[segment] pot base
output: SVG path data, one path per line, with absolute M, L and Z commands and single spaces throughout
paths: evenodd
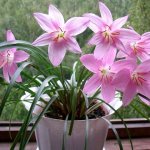
M 39 150 L 38 146 L 36 150 Z M 105 150 L 105 148 L 102 149 Z

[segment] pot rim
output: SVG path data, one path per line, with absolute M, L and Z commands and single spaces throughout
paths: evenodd
M 102 118 L 106 119 L 110 117 L 114 112 L 115 111 L 111 109 L 108 105 L 104 104 L 102 105 L 104 109 L 104 110 L 106 113 L 106 115 L 101 117 L 93 118 L 88 120 L 94 121 Z M 115 110 L 119 109 L 122 105 L 122 101 L 121 100 L 116 98 L 116 99 L 109 103 L 109 105 L 111 105 Z M 60 119 L 52 118 L 44 116 L 41 118 L 45 119 L 57 121 L 63 122 L 66 120 Z M 85 120 L 74 120 L 77 122 L 84 122 L 87 120 L 83 119 Z M 70 121 L 69 119 L 68 121 Z

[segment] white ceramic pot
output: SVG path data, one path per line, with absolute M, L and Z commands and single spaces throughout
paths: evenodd
M 63 134 L 64 129 L 64 125 L 65 121 L 63 120 L 49 118 L 43 117 L 38 125 L 36 129 L 36 137 L 38 145 L 39 150 L 62 150 Z M 89 122 L 88 141 L 87 150 L 102 150 L 105 142 L 109 126 L 107 122 L 103 119 L 104 118 L 109 120 L 114 112 L 113 110 L 106 106 L 105 107 L 107 110 L 107 115 L 102 118 L 93 119 L 90 119 Z M 85 133 L 86 121 L 84 120 L 76 120 L 74 123 L 73 131 L 71 136 L 68 135 L 66 139 L 66 145 L 65 150 L 84 150 L 85 140 Z M 113 108 L 117 109 L 121 107 L 122 103 L 120 100 L 115 100 L 110 103 L 110 104 Z

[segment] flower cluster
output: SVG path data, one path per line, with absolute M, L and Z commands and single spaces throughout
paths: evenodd
M 80 59 L 84 66 L 90 71 L 94 73 L 94 74 L 86 83 L 84 87 L 84 91 L 88 94 L 92 91 L 94 91 L 98 88 L 100 88 L 103 99 L 109 102 L 113 99 L 115 95 L 115 91 L 118 90 L 123 92 L 123 104 L 128 105 L 137 93 L 150 97 L 150 55 L 149 57 L 150 51 L 150 33 L 148 32 L 141 35 L 134 31 L 134 30 L 122 28 L 122 26 L 126 23 L 128 16 L 117 19 L 114 22 L 110 11 L 104 4 L 100 2 L 99 6 L 101 17 L 97 17 L 99 16 L 90 13 L 83 15 L 90 19 L 89 28 L 95 33 L 89 42 L 89 44 L 96 45 L 94 52 L 94 54 L 87 54 L 81 57 Z M 143 98 L 141 98 L 144 102 L 148 103 L 148 101 Z M 120 58 L 116 62 L 116 58 Z
M 88 27 L 94 32 L 94 36 L 89 40 L 89 45 L 95 45 L 95 49 L 93 54 L 88 54 L 81 56 L 80 60 L 86 68 L 94 74 L 86 83 L 83 90 L 87 94 L 93 93 L 95 91 L 99 88 L 101 92 L 103 99 L 109 102 L 113 100 L 115 95 L 115 91 L 118 90 L 123 92 L 123 101 L 124 105 L 128 105 L 137 93 L 141 93 L 147 97 L 150 97 L 150 66 L 150 61 L 149 57 L 150 49 L 150 33 L 144 33 L 143 35 L 139 35 L 136 31 L 130 29 L 122 28 L 122 26 L 127 22 L 128 16 L 123 17 L 117 19 L 113 21 L 112 15 L 109 9 L 103 3 L 99 2 L 99 6 L 101 17 L 91 13 L 84 14 L 83 17 L 77 17 L 69 19 L 64 25 L 64 19 L 61 13 L 54 6 L 50 5 L 49 8 L 49 15 L 39 13 L 35 13 L 34 15 L 37 21 L 43 30 L 47 32 L 42 35 L 32 43 L 37 46 L 49 45 L 48 51 L 50 60 L 54 66 L 58 66 L 62 61 L 66 52 L 66 49 L 70 50 L 75 53 L 78 52 L 82 52 L 77 42 L 74 37 L 75 36 L 81 33 Z M 143 102 L 148 102 L 146 101 L 142 98 Z M 116 58 L 120 58 L 116 62 Z
M 127 16 L 113 20 L 112 14 L 105 4 L 99 1 L 99 6 L 101 17 L 98 16 L 92 13 L 87 13 L 80 17 L 74 17 L 65 22 L 63 16 L 59 10 L 52 5 L 49 6 L 49 10 L 48 14 L 38 13 L 34 13 L 34 17 L 40 26 L 45 32 L 35 40 L 32 44 L 35 46 L 43 46 L 48 45 L 48 54 L 50 62 L 56 67 L 60 65 L 64 58 L 67 50 L 74 53 L 82 53 L 81 49 L 75 37 L 85 31 L 89 27 L 94 33 L 93 37 L 89 40 L 88 44 L 96 46 L 92 54 L 86 54 L 81 56 L 80 60 L 85 67 L 91 72 L 93 73 L 92 77 L 88 79 L 84 86 L 83 91 L 88 95 L 98 90 L 100 90 L 103 98 L 106 102 L 110 102 L 114 99 L 116 90 L 123 92 L 123 104 L 128 105 L 136 94 L 140 94 L 146 97 L 150 98 L 150 32 L 144 33 L 143 35 L 139 35 L 134 29 L 123 28 L 123 26 L 126 22 L 129 16 Z M 16 48 L 11 48 L 13 49 L 6 50 L 0 53 L 0 67 L 3 67 L 3 72 L 5 80 L 9 83 L 9 76 L 12 76 L 17 68 L 16 63 L 18 63 L 26 60 L 29 58 L 29 54 L 21 50 L 17 51 Z M 7 41 L 11 41 L 15 40 L 15 39 L 10 29 L 7 33 Z M 141 99 L 148 104 L 150 103 L 142 97 Z M 21 77 L 18 77 L 17 81 L 20 82 L 21 81 Z

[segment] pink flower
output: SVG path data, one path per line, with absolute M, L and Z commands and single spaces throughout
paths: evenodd
M 69 19 L 65 24 L 64 19 L 61 13 L 57 8 L 52 5 L 50 5 L 49 8 L 49 13 L 48 15 L 41 13 L 34 13 L 34 16 L 38 23 L 44 31 L 47 31 L 39 37 L 33 42 L 33 45 L 38 46 L 40 46 L 49 45 L 48 50 L 49 59 L 54 66 L 58 66 L 62 61 L 66 53 L 66 50 L 68 50 L 74 53 L 81 53 L 81 51 L 80 47 L 78 43 L 74 37 L 75 36 L 81 33 L 86 29 L 89 22 L 89 19 L 85 17 L 74 17 L 70 19 Z
M 3 68 L 3 75 L 6 81 L 9 82 L 10 82 L 10 77 L 12 77 L 17 69 L 17 64 L 15 63 L 19 63 L 28 59 L 30 55 L 25 52 L 21 50 L 17 51 L 16 48 L 9 48 L 11 49 L 7 49 L 1 52 L 0 53 L 0 68 L 4 67 Z M 14 41 L 15 39 L 15 38 L 12 32 L 10 31 L 12 30 L 8 30 L 6 33 L 6 37 L 7 41 Z M 16 81 L 18 82 L 22 82 L 21 76 L 19 76 Z
M 137 33 L 135 31 L 123 28 L 121 28 L 126 22 L 128 18 L 128 16 L 123 17 L 115 20 L 114 22 L 110 11 L 106 6 L 106 5 L 100 2 L 99 3 L 99 7 L 101 15 L 101 18 L 94 14 L 90 13 L 85 14 L 84 16 L 89 18 L 91 22 L 90 21 L 89 27 L 95 34 L 91 39 L 89 42 L 89 44 L 94 45 L 96 45 L 96 47 L 94 51 L 94 56 L 99 59 L 101 59 L 108 51 L 114 47 L 125 52 L 125 48 L 122 42 L 122 40 L 126 40 L 135 39 L 139 38 Z
M 129 65 L 133 67 L 129 69 L 131 70 L 128 70 L 128 73 L 123 73 L 126 71 L 121 71 L 114 77 L 113 84 L 115 83 L 117 85 L 118 83 L 120 87 L 122 87 L 124 93 L 123 98 L 123 103 L 125 106 L 129 104 L 133 99 L 136 94 L 138 93 L 142 94 L 147 97 L 150 98 L 150 65 L 150 60 L 147 60 L 145 61 L 139 65 L 138 65 L 135 63 Z M 141 99 L 145 102 L 147 101 L 143 98 Z M 125 65 L 124 67 L 126 67 Z
M 93 54 L 87 54 L 81 57 L 80 60 L 85 67 L 94 74 L 85 84 L 83 91 L 87 94 L 88 94 L 95 92 L 98 88 L 102 87 L 101 88 L 102 97 L 108 102 L 109 102 L 114 99 L 115 93 L 115 85 L 113 84 L 112 83 L 115 73 L 118 71 L 114 64 L 115 55 L 116 53 L 114 49 L 111 49 L 106 57 L 100 60 L 96 59 Z
M 125 43 L 126 50 L 127 56 L 125 53 L 121 53 L 121 51 L 119 52 L 118 57 L 124 57 L 128 56 L 134 58 L 138 58 L 142 61 L 144 61 L 148 59 L 150 59 L 150 55 L 149 57 L 150 51 L 150 33 L 148 32 L 146 33 L 145 33 L 141 36 L 140 37 L 138 40 L 130 40 Z

